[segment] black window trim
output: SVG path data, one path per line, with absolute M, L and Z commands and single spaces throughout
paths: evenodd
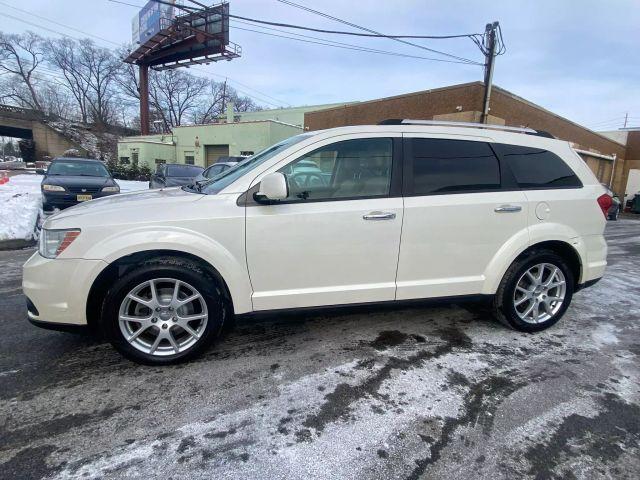
M 492 193 L 504 191 L 515 191 L 519 190 L 511 172 L 504 169 L 502 160 L 493 147 L 491 142 L 484 139 L 480 140 L 474 140 L 454 138 L 433 137 L 423 136 L 405 136 L 403 139 L 404 163 L 404 168 L 403 187 L 404 197 L 418 197 L 483 193 Z M 414 164 L 413 147 L 413 140 L 425 139 L 430 140 L 437 139 L 457 141 L 467 141 L 487 144 L 495 156 L 498 163 L 498 167 L 500 178 L 500 187 L 491 189 L 486 188 L 471 190 L 453 190 L 441 192 L 421 193 L 415 193 L 413 190 L 414 185 L 413 178 L 413 168 Z
M 403 185 L 404 143 L 402 137 L 373 136 L 369 137 L 347 138 L 333 143 L 345 142 L 352 140 L 359 140 L 378 139 L 383 138 L 392 140 L 392 160 L 391 179 L 389 193 L 385 195 L 362 196 L 319 199 L 284 200 L 278 201 L 273 201 L 270 205 L 302 204 L 328 202 L 333 202 L 376 199 L 383 198 L 401 198 L 403 195 Z M 238 206 L 265 206 L 265 204 L 256 202 L 253 194 L 258 192 L 260 183 L 256 183 L 251 189 L 239 196 L 236 202 Z M 289 162 L 292 163 L 300 159 L 301 155 Z
M 544 190 L 571 190 L 584 188 L 584 184 L 580 178 L 570 165 L 559 155 L 550 150 L 539 147 L 530 147 L 525 145 L 513 144 L 509 144 L 495 142 L 491 144 L 495 154 L 498 156 L 501 164 L 501 170 L 507 171 L 513 182 L 514 189 L 521 191 Z M 511 169 L 507 160 L 505 160 L 501 147 L 504 146 L 511 146 L 531 148 L 539 148 L 540 150 L 544 150 L 558 157 L 575 176 L 579 184 L 574 186 L 535 186 L 527 187 L 519 186 Z
M 576 189 L 583 188 L 583 184 L 579 177 L 567 162 L 562 159 L 562 157 L 549 150 L 548 151 L 559 157 L 562 162 L 574 173 L 580 185 L 578 186 L 571 186 L 523 187 L 519 186 L 512 171 L 509 166 L 502 153 L 500 147 L 502 145 L 523 146 L 518 144 L 504 144 L 483 139 L 479 140 L 422 136 L 404 136 L 403 141 L 404 160 L 403 169 L 403 197 L 419 197 L 447 195 L 454 195 L 478 193 L 488 193 L 518 191 L 543 190 Z M 419 139 L 440 139 L 464 141 L 478 142 L 487 143 L 498 160 L 499 168 L 501 187 L 496 189 L 485 189 L 422 193 L 413 193 L 413 141 Z

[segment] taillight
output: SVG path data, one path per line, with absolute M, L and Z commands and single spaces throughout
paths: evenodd
M 613 202 L 612 197 L 607 194 L 604 194 L 599 197 L 598 196 L 597 202 L 601 209 L 606 219 L 607 217 L 608 211 L 611 206 L 612 206 Z

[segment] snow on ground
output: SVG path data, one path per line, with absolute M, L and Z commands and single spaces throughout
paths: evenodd
M 0 186 L 0 241 L 18 239 L 30 240 L 37 237 L 37 224 L 39 216 L 42 216 L 42 197 L 40 187 L 43 176 L 39 175 L 20 174 L 12 177 L 8 183 Z M 122 192 L 130 192 L 140 190 L 148 189 L 148 182 L 139 181 L 117 180 Z
M 130 192 L 135 191 L 144 190 L 148 189 L 149 183 L 145 181 L 140 181 L 122 180 L 118 179 L 116 181 L 120 187 L 122 193 Z
M 39 175 L 25 175 L 11 176 L 10 181 L 0 186 L 0 240 L 19 239 L 29 240 L 35 237 L 36 223 L 42 207 L 40 185 L 43 177 Z

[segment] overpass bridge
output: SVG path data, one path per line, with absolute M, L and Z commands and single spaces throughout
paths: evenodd
M 53 157 L 61 155 L 68 149 L 74 148 L 85 154 L 87 153 L 85 149 L 50 126 L 46 122 L 52 119 L 46 115 L 41 111 L 0 104 L 0 136 L 14 137 L 33 140 L 35 144 L 35 152 L 36 160 L 41 160 L 46 156 Z

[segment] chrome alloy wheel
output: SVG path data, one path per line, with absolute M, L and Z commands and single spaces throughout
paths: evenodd
M 188 283 L 173 278 L 159 278 L 146 281 L 133 288 L 125 297 L 120 306 L 118 319 L 120 330 L 125 339 L 135 348 L 147 354 L 158 356 L 173 355 L 188 350 L 200 339 L 206 328 L 208 317 L 206 302 L 200 293 Z
M 513 301 L 516 312 L 522 321 L 535 324 L 547 321 L 555 315 L 562 307 L 566 292 L 566 279 L 561 269 L 550 263 L 542 263 L 531 267 L 521 276 L 516 285 Z

